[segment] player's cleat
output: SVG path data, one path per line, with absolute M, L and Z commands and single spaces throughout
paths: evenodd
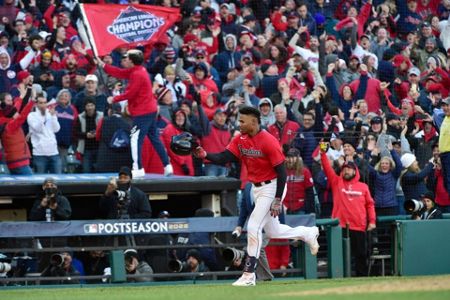
M 311 254 L 314 256 L 317 255 L 320 246 L 317 240 L 319 236 L 319 230 L 317 226 L 314 226 L 308 236 L 305 240 L 305 243 L 309 246 Z
M 255 273 L 252 273 L 244 272 L 240 278 L 231 285 L 236 286 L 255 286 L 256 277 Z
M 133 169 L 132 172 L 132 177 L 134 178 L 138 178 L 145 177 L 145 172 L 144 168 L 140 168 L 142 169 Z
M 169 164 L 165 166 L 164 169 L 164 176 L 169 176 L 173 175 L 173 168 L 171 164 Z

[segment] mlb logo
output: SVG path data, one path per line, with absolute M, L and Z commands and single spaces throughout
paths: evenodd
M 86 224 L 84 227 L 84 232 L 89 234 L 98 233 L 98 228 L 97 224 Z

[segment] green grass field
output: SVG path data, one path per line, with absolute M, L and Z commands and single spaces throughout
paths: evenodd
M 18 289 L 0 288 L 0 299 L 9 300 L 19 299 L 24 300 L 50 300 L 54 299 L 63 300 L 81 299 L 85 300 L 154 299 L 199 300 L 203 299 L 212 300 L 224 299 L 229 300 L 250 299 L 254 300 L 267 299 L 278 299 L 338 300 L 342 299 L 349 300 L 364 300 L 377 299 L 388 300 L 439 299 L 446 300 L 450 299 L 450 275 L 444 276 L 408 277 L 379 277 L 355 279 L 339 279 L 333 280 L 329 279 L 313 280 L 277 280 L 270 282 L 259 283 L 254 287 L 233 287 L 230 282 L 211 282 L 196 284 L 188 284 L 133 286 L 128 285 L 120 286 L 98 286 L 94 287 L 86 286 L 65 288 L 22 288 Z

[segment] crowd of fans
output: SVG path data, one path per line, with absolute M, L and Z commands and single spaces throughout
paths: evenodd
M 99 0 L 84 3 L 149 4 L 180 8 L 182 18 L 161 40 L 141 48 L 158 106 L 157 124 L 175 175 L 200 176 L 236 176 L 246 183 L 245 170 L 235 165 L 221 166 L 189 156 L 179 156 L 169 149 L 171 137 L 185 131 L 193 134 L 207 152 L 223 152 L 233 135 L 239 128 L 238 108 L 243 105 L 255 106 L 261 111 L 261 125 L 278 139 L 286 154 L 289 173 L 287 195 L 284 205 L 288 214 L 315 213 L 323 217 L 330 217 L 333 207 L 332 184 L 321 163 L 329 162 L 337 175 L 344 166 L 357 169 L 359 181 L 367 184 L 374 202 L 377 216 L 403 214 L 403 201 L 425 197 L 443 213 L 450 212 L 450 97 L 450 0 L 313 0 L 309 1 L 279 0 L 149 0 L 145 1 Z M 75 24 L 80 15 L 73 0 L 25 1 L 3 0 L 0 6 L 0 126 L 3 162 L 12 174 L 80 172 L 117 172 L 122 165 L 131 166 L 129 114 L 126 103 L 108 105 L 108 97 L 120 94 L 127 86 L 127 82 L 116 79 L 97 66 L 92 50 L 80 40 Z M 147 173 L 164 173 L 164 166 L 150 142 L 145 140 L 141 162 Z M 120 67 L 127 48 L 123 46 L 100 58 L 107 65 Z M 328 160 L 322 159 L 318 147 L 322 140 L 329 144 L 326 154 Z M 73 169 L 74 160 L 80 164 Z

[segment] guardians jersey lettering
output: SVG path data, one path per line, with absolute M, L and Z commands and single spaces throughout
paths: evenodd
M 238 135 L 232 139 L 227 148 L 231 153 L 242 161 L 242 163 L 246 165 L 248 173 L 248 178 L 250 182 L 256 183 L 274 179 L 277 177 L 274 167 L 284 162 L 285 159 L 278 141 L 271 134 L 262 129 L 259 133 L 252 137 L 248 135 Z

